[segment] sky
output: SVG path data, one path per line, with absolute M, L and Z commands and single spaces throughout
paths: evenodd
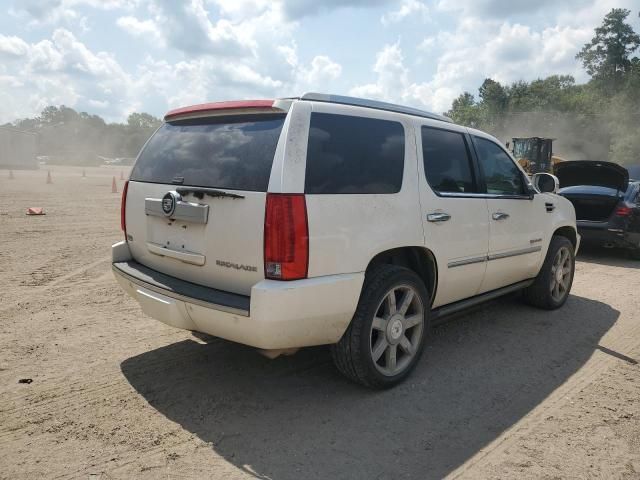
M 441 113 L 449 109 L 452 100 L 465 90 L 477 96 L 477 89 L 487 76 L 503 83 L 540 78 L 553 74 L 571 74 L 581 83 L 589 79 L 575 56 L 611 7 L 633 9 L 629 19 L 639 32 L 638 0 L 175 0 L 0 0 L 0 123 L 37 115 L 47 105 L 64 105 L 114 121 L 123 121 L 131 112 L 144 111 L 160 117 L 171 108 L 210 101 L 295 96 L 310 91 L 367 97 L 400 103 Z

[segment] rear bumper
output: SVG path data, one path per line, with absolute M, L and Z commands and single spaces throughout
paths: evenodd
M 579 221 L 577 223 L 578 232 L 582 238 L 582 242 L 586 244 L 601 245 L 624 248 L 632 248 L 640 246 L 640 233 L 629 232 L 627 229 L 621 228 L 617 225 L 613 225 L 609 222 L 601 222 Z
M 174 327 L 205 333 L 262 349 L 281 349 L 334 343 L 339 340 L 348 326 L 355 311 L 364 279 L 364 273 L 333 275 L 288 282 L 268 280 L 262 280 L 253 286 L 249 297 L 200 286 L 153 271 L 132 260 L 127 243 L 119 242 L 112 247 L 113 272 L 121 287 L 139 302 L 145 314 Z

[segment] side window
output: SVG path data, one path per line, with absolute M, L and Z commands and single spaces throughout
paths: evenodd
M 522 173 L 512 160 L 502 149 L 492 141 L 478 137 L 474 137 L 474 141 L 477 151 L 479 163 L 481 169 L 484 175 L 488 194 L 509 195 L 521 195 L 525 194 L 523 177 Z
M 313 112 L 311 116 L 306 167 L 305 192 L 311 194 L 384 194 L 400 192 L 404 169 L 405 135 L 403 126 L 398 122 L 369 118 Z
M 422 144 L 424 167 L 428 183 L 434 191 L 441 193 L 462 193 L 477 192 L 476 185 L 472 169 L 468 147 L 464 134 L 456 132 L 422 126 Z

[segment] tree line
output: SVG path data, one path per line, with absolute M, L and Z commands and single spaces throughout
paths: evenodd
M 84 165 L 98 165 L 111 158 L 127 158 L 130 163 L 149 137 L 161 123 L 161 120 L 147 113 L 132 113 L 127 118 L 126 123 L 108 123 L 99 116 L 77 111 L 64 105 L 59 107 L 47 106 L 38 117 L 19 120 L 7 125 L 23 131 L 38 133 L 36 149 L 38 156 L 47 156 L 49 163 Z
M 640 164 L 640 59 L 633 54 L 640 48 L 640 37 L 626 20 L 632 11 L 625 9 L 612 9 L 604 18 L 602 23 L 595 31 L 594 37 L 575 55 L 591 78 L 586 84 L 577 84 L 571 75 L 555 75 L 529 82 L 519 81 L 506 86 L 490 78 L 485 79 L 478 91 L 478 98 L 466 91 L 453 101 L 451 108 L 446 114 L 458 123 L 487 131 L 507 142 L 512 137 L 540 136 L 556 138 L 553 151 L 569 159 L 609 160 L 625 165 Z
M 569 159 L 608 160 L 627 165 L 640 163 L 640 59 L 633 55 L 640 47 L 640 37 L 626 21 L 631 11 L 624 9 L 612 9 L 604 18 L 601 26 L 595 29 L 594 37 L 576 55 L 591 79 L 585 84 L 577 84 L 571 75 L 555 75 L 529 82 L 520 80 L 505 86 L 489 77 L 479 87 L 478 98 L 466 91 L 455 99 L 447 115 L 457 123 L 485 130 L 506 141 L 515 136 L 539 136 L 556 138 L 554 152 Z M 38 117 L 19 120 L 9 125 L 22 130 L 38 133 L 37 152 L 57 163 L 90 164 L 102 163 L 104 157 L 135 157 L 147 139 L 161 123 L 159 119 L 146 113 L 131 113 L 125 123 L 107 123 L 99 116 L 77 111 L 65 106 L 47 106 Z

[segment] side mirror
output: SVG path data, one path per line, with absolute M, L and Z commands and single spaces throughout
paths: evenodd
M 531 179 L 534 186 L 538 192 L 543 193 L 557 193 L 559 189 L 559 182 L 558 178 L 554 175 L 547 173 L 542 172 L 534 174 Z

